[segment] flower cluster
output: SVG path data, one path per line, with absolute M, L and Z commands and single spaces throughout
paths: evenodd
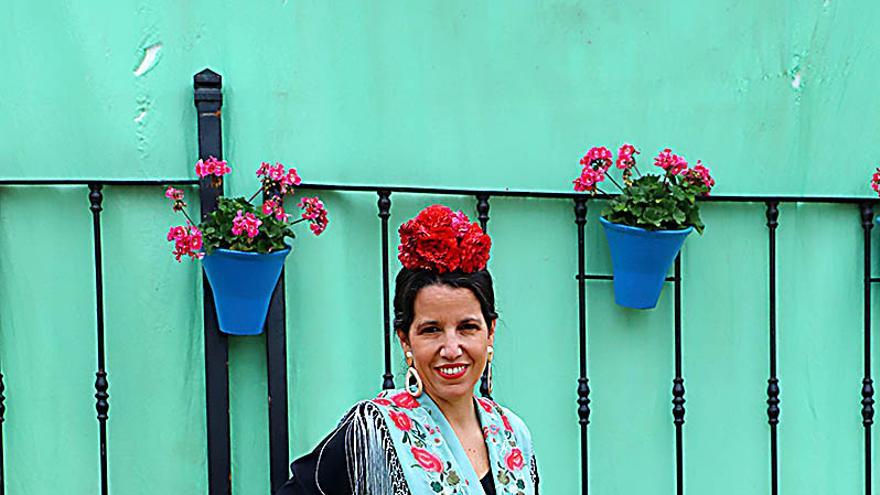
M 263 190 L 267 192 L 278 191 L 282 196 L 293 192 L 293 187 L 301 185 L 301 180 L 295 168 L 293 167 L 286 171 L 284 165 L 278 162 L 273 166 L 267 162 L 263 162 L 255 174 L 260 177 L 263 185 Z
M 880 195 L 880 167 L 878 167 L 872 177 L 871 184 L 872 189 Z
M 203 240 L 201 231 L 196 227 L 187 222 L 185 226 L 175 226 L 170 228 L 167 236 L 167 240 L 175 243 L 175 247 L 173 254 L 179 263 L 183 256 L 188 256 L 192 259 L 200 259 L 205 255 L 201 251 Z
M 623 185 L 614 178 L 610 169 L 611 153 L 606 147 L 592 147 L 580 161 L 583 168 L 581 173 L 573 182 L 575 191 L 608 194 L 599 187 L 606 179 L 617 187 L 622 193 L 613 197 L 601 215 L 614 223 L 654 230 L 674 230 L 692 226 L 700 233 L 703 228 L 695 200 L 696 196 L 708 196 L 715 183 L 708 168 L 700 161 L 691 169 L 684 157 L 674 154 L 670 148 L 663 149 L 654 159 L 654 164 L 665 172 L 661 175 L 642 174 L 636 163 L 636 157 L 640 152 L 634 145 L 626 143 L 620 146 L 614 163 L 619 170 Z M 878 192 L 880 192 L 880 180 L 878 180 Z
M 584 192 L 595 191 L 597 184 L 605 180 L 605 174 L 611 166 L 612 162 L 612 152 L 605 147 L 593 147 L 581 158 L 580 163 L 583 167 L 581 175 L 573 181 L 575 191 Z
M 259 228 L 263 222 L 250 212 L 243 214 L 242 210 L 237 210 L 236 216 L 233 220 L 231 231 L 233 235 L 238 236 L 244 234 L 246 234 L 248 238 L 255 238 L 259 233 Z
M 195 171 L 200 178 L 212 175 L 216 177 L 221 177 L 231 172 L 231 169 L 224 160 L 219 160 L 212 156 L 211 156 L 206 160 L 199 160 L 195 166 Z
M 301 184 L 301 180 L 295 168 L 286 169 L 280 162 L 273 165 L 263 162 L 257 171 L 262 186 L 248 199 L 219 197 L 216 208 L 197 226 L 187 212 L 183 191 L 169 186 L 165 191 L 165 196 L 172 201 L 172 209 L 183 214 L 187 221 L 186 227 L 174 227 L 168 236 L 168 240 L 176 242 L 174 254 L 178 261 L 185 255 L 198 259 L 218 248 L 250 252 L 267 253 L 288 248 L 285 239 L 294 237 L 292 226 L 297 223 L 309 221 L 313 234 L 318 235 L 326 229 L 328 222 L 326 209 L 318 197 L 306 198 L 299 205 L 306 210 L 301 219 L 290 221 L 292 216 L 284 211 L 284 197 L 294 193 L 294 187 Z M 217 187 L 222 184 L 223 176 L 231 172 L 227 162 L 211 157 L 196 162 L 195 169 L 200 178 L 210 177 L 212 185 Z M 261 193 L 266 197 L 261 207 L 255 207 L 252 201 Z
M 285 212 L 282 202 L 276 198 L 277 199 L 269 199 L 264 202 L 261 209 L 263 214 L 267 216 L 274 216 L 278 220 L 284 222 L 289 220 L 290 215 Z
M 459 270 L 469 273 L 484 269 L 488 261 L 492 240 L 483 231 L 477 223 L 472 223 L 462 211 L 454 212 L 444 205 L 433 205 L 424 209 L 414 218 L 404 223 L 399 229 L 400 242 L 398 258 L 404 267 L 410 269 L 428 269 L 443 273 Z
M 693 169 L 687 169 L 684 174 L 684 177 L 690 182 L 697 185 L 701 184 L 710 190 L 715 184 L 715 180 L 711 177 L 709 169 L 702 165 L 702 163 L 699 159 Z M 710 192 L 706 191 L 705 195 L 708 196 Z
M 671 175 L 680 175 L 688 170 L 688 162 L 683 157 L 673 154 L 670 148 L 666 148 L 658 154 L 654 161 L 654 165 L 661 168 Z
M 635 159 L 633 155 L 641 153 L 631 144 L 623 144 L 618 151 L 618 157 L 615 163 L 618 169 L 628 170 L 635 166 Z
M 173 201 L 173 211 L 182 211 L 188 205 L 183 201 L 184 195 L 183 191 L 170 186 L 166 189 L 165 196 Z
M 317 236 L 324 232 L 329 222 L 326 209 L 322 201 L 317 196 L 309 198 L 301 198 L 298 206 L 304 210 L 301 216 L 303 220 L 307 220 L 310 224 L 310 228 L 313 234 Z

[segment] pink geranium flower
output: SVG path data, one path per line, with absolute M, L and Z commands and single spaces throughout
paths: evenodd
M 688 167 L 688 163 L 684 158 L 672 153 L 670 148 L 666 148 L 659 153 L 654 162 L 655 166 L 660 167 L 672 175 L 678 175 L 686 171 Z
M 200 251 L 203 245 L 202 232 L 196 227 L 188 223 L 186 226 L 181 226 L 171 227 L 167 236 L 167 240 L 175 242 L 175 248 L 173 252 L 176 261 L 180 262 L 183 256 L 188 256 L 192 259 L 203 259 L 204 253 Z
M 880 194 L 880 167 L 878 167 L 872 177 L 871 185 L 874 191 L 878 193 L 879 196 Z
M 314 235 L 318 236 L 326 229 L 329 222 L 327 216 L 327 212 L 322 201 L 317 196 L 311 198 L 303 197 L 297 205 L 304 210 L 301 216 L 310 223 L 310 228 Z
M 617 168 L 622 169 L 627 169 L 633 167 L 635 164 L 634 154 L 638 154 L 640 153 L 632 144 L 624 144 L 619 148 L 616 163 Z
M 573 181 L 575 191 L 582 192 L 592 191 L 595 190 L 597 184 L 605 180 L 605 174 L 600 170 L 596 170 L 588 166 L 585 166 L 580 176 Z
M 580 159 L 580 164 L 586 167 L 590 167 L 597 170 L 604 172 L 608 170 L 612 163 L 612 154 L 610 150 L 603 146 L 604 147 L 594 147 L 590 149 L 585 156 Z
M 211 175 L 218 177 L 221 177 L 231 172 L 231 168 L 227 164 L 226 160 L 219 160 L 212 156 L 211 156 L 206 160 L 200 160 L 196 163 L 195 170 L 199 177 L 205 177 Z
M 256 237 L 259 233 L 259 228 L 262 223 L 251 211 L 243 215 L 242 210 L 238 210 L 236 216 L 233 220 L 232 234 L 237 235 L 242 235 L 243 232 L 250 238 Z

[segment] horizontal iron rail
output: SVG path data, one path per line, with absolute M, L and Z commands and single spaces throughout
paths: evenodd
M 370 192 L 375 193 L 381 190 L 389 191 L 393 193 L 409 193 L 446 195 L 512 197 L 568 199 L 584 196 L 584 193 L 542 191 L 471 189 L 418 187 L 420 186 L 386 186 L 315 183 L 303 183 L 299 186 L 304 189 L 355 192 Z M 719 202 L 765 203 L 769 201 L 784 203 L 802 203 L 875 204 L 880 203 L 880 198 L 864 197 L 832 196 L 806 196 L 742 195 L 712 195 L 714 196 L 698 197 L 698 201 Z M 593 196 L 586 195 L 587 199 L 606 200 L 610 199 L 617 195 L 597 194 Z
M 175 185 L 199 185 L 198 179 L 178 179 L 172 178 L 163 180 L 159 179 L 0 179 L 0 186 L 59 186 L 70 185 L 74 186 L 78 185 L 85 186 L 92 184 L 96 184 L 118 186 L 158 186 L 174 184 Z

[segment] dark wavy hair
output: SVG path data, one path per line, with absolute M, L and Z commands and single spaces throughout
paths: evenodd
M 470 290 L 479 302 L 482 314 L 487 325 L 498 318 L 495 306 L 495 301 L 492 277 L 486 269 L 470 273 L 459 271 L 440 273 L 431 270 L 421 269 L 414 270 L 403 268 L 397 274 L 395 284 L 395 293 L 393 302 L 394 310 L 394 329 L 407 334 L 414 318 L 414 304 L 417 294 L 422 288 L 434 285 L 443 285 L 455 288 L 465 288 Z

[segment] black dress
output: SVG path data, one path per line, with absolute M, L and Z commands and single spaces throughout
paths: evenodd
M 310 453 L 300 458 L 291 464 L 292 477 L 275 495 L 320 495 L 317 485 L 318 480 L 325 495 L 348 495 L 352 493 L 351 484 L 347 473 L 344 443 L 345 434 L 329 435 Z M 480 480 L 486 495 L 496 495 L 493 479 L 490 471 Z M 320 470 L 316 475 L 316 466 L 320 454 Z

